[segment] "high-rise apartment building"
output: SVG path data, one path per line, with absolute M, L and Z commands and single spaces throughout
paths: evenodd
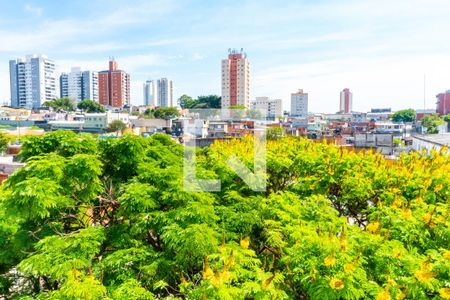
M 291 116 L 296 117 L 303 118 L 307 118 L 308 114 L 308 93 L 304 93 L 302 88 L 297 91 L 299 92 L 293 93 L 291 95 Z
M 441 115 L 445 115 L 450 114 L 450 90 L 448 90 L 444 93 L 441 93 L 436 96 L 437 104 L 436 112 Z
M 277 117 L 282 116 L 282 100 L 280 99 L 269 99 L 269 97 L 256 97 L 256 99 L 252 101 L 250 101 L 250 108 L 253 109 L 260 110 L 264 112 L 265 112 L 267 117 Z
M 70 98 L 76 104 L 83 100 L 89 99 L 98 102 L 98 73 L 90 71 L 82 71 L 80 67 L 71 68 L 71 72 L 67 73 L 62 73 L 60 77 L 60 94 L 61 98 L 66 97 Z
M 157 99 L 156 86 L 155 81 L 151 80 L 147 80 L 143 85 L 144 103 L 144 105 L 149 106 L 156 106 L 157 104 Z
M 157 105 L 161 107 L 169 107 L 173 106 L 173 85 L 172 81 L 166 78 L 162 78 L 157 80 Z
M 90 99 L 96 102 L 100 101 L 99 100 L 98 85 L 98 72 L 88 71 L 83 71 L 82 74 L 82 100 Z
M 24 59 L 10 60 L 9 64 L 10 72 L 11 107 L 22 107 L 30 109 L 39 108 L 43 102 L 52 100 L 57 98 L 57 83 L 56 66 L 55 62 L 42 55 L 29 55 Z
M 59 81 L 60 89 L 60 98 L 65 98 L 69 97 L 68 87 L 69 85 L 68 81 L 68 77 L 69 77 L 67 73 L 61 73 Z
M 109 69 L 98 73 L 98 81 L 99 99 L 99 103 L 106 106 L 117 107 L 122 107 L 125 105 L 130 103 L 130 77 L 128 73 L 120 69 L 119 71 L 117 62 L 114 59 L 109 62 Z
M 228 58 L 222 60 L 222 108 L 228 108 L 231 106 L 240 106 L 249 107 L 250 83 L 250 65 L 246 53 L 243 52 L 242 48 L 240 52 L 236 50 L 229 50 Z
M 346 114 L 352 112 L 352 99 L 353 95 L 352 94 L 348 88 L 345 88 L 340 94 L 340 106 L 339 111 Z
M 81 68 L 77 67 L 76 68 L 72 68 L 70 73 L 68 73 L 68 96 L 75 104 L 76 106 L 80 101 L 84 100 L 82 98 L 82 73 Z

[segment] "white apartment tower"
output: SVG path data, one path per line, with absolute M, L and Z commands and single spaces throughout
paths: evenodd
M 299 92 L 293 93 L 291 95 L 291 116 L 295 117 L 306 118 L 307 118 L 308 114 L 308 93 L 304 93 L 302 88 L 297 91 Z
M 73 101 L 74 101 L 75 105 L 82 101 L 82 73 L 81 68 L 77 67 L 76 68 L 72 68 L 70 73 L 68 73 L 68 97 Z
M 82 74 L 82 100 L 90 99 L 96 102 L 99 102 L 98 78 L 98 72 L 88 71 L 83 71 Z
M 60 77 L 60 98 L 66 97 L 70 98 L 76 104 L 83 100 L 89 99 L 98 102 L 99 99 L 98 94 L 98 73 L 90 71 L 83 71 L 78 67 L 73 67 L 69 73 L 62 73 Z
M 228 58 L 222 60 L 222 108 L 228 108 L 231 106 L 243 106 L 247 108 L 249 107 L 250 84 L 250 65 L 246 53 L 243 52 L 243 48 L 239 53 L 237 50 L 229 50 Z
M 157 106 L 164 107 L 172 107 L 173 105 L 173 85 L 172 80 L 170 80 L 166 78 L 162 78 L 157 80 Z
M 57 90 L 58 86 L 55 62 L 42 55 L 28 55 L 24 59 L 10 60 L 9 64 L 10 72 L 10 80 L 11 102 L 11 107 L 21 107 L 31 109 L 39 108 L 43 102 L 55 99 L 58 95 Z
M 145 106 L 155 106 L 157 105 L 157 101 L 156 86 L 155 81 L 151 80 L 147 80 L 143 85 L 144 103 Z
M 269 97 L 256 97 L 256 99 L 250 102 L 250 108 L 253 109 L 259 110 L 265 113 L 267 117 L 271 117 L 271 118 L 275 117 L 282 116 L 282 100 L 280 99 L 269 99 Z

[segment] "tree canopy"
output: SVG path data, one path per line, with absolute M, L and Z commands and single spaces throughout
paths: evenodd
M 83 110 L 84 112 L 91 113 L 100 113 L 105 112 L 105 110 L 103 106 L 96 102 L 92 100 L 86 99 L 87 100 L 83 100 L 78 103 L 77 108 Z
M 403 110 L 400 110 L 396 112 L 392 115 L 392 120 L 395 122 L 414 122 L 416 118 L 416 111 L 413 109 L 407 109 Z
M 127 135 L 117 138 L 99 138 L 91 135 L 57 131 L 24 141 L 21 159 L 27 164 L 6 180 L 0 188 L 0 294 L 7 298 L 34 299 L 364 299 L 422 299 L 450 296 L 450 222 L 449 218 L 450 172 L 449 156 L 444 152 L 402 154 L 397 161 L 386 160 L 380 154 L 351 152 L 336 146 L 294 137 L 285 137 L 267 141 L 267 192 L 253 192 L 230 167 L 227 159 L 234 154 L 249 168 L 253 169 L 253 138 L 217 142 L 205 149 L 187 149 L 189 155 L 196 151 L 197 178 L 220 179 L 222 188 L 220 192 L 188 192 L 183 189 L 183 147 L 164 135 L 155 134 L 149 138 Z
M 71 99 L 67 98 L 59 98 L 48 101 L 47 101 L 42 104 L 44 107 L 48 107 L 51 108 L 56 111 L 73 111 L 74 109 L 74 103 Z
M 432 134 L 436 134 L 439 132 L 438 127 L 440 125 L 444 124 L 445 122 L 440 116 L 436 114 L 431 114 L 433 115 L 425 115 L 421 120 L 421 125 L 426 128 L 427 133 Z
M 181 108 L 186 109 L 214 109 L 221 108 L 221 97 L 216 95 L 199 96 L 197 99 L 193 99 L 193 98 L 187 95 L 182 95 L 179 99 L 179 103 Z
M 120 132 L 124 131 L 127 127 L 127 123 L 126 125 L 122 120 L 114 120 L 110 123 L 109 123 L 106 130 L 109 132 Z
M 178 117 L 180 114 L 177 108 L 175 107 L 157 107 L 159 108 L 151 109 L 147 109 L 144 114 L 145 117 L 150 118 L 167 119 L 172 119 Z

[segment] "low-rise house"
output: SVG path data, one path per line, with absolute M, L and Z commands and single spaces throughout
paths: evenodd
M 416 135 L 412 136 L 412 148 L 417 151 L 425 150 L 428 152 L 434 149 L 440 152 L 444 147 L 448 153 L 450 153 L 449 149 L 450 143 L 450 133 L 446 133 L 442 134 L 434 134 Z

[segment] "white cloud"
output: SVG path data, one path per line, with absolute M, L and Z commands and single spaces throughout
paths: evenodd
M 43 8 L 29 4 L 26 4 L 24 7 L 25 11 L 36 17 L 41 17 L 43 13 Z

